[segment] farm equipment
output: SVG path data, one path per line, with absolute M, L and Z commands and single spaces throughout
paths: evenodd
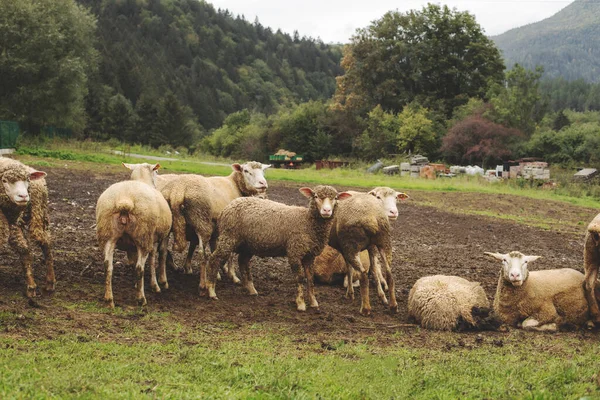
M 275 154 L 269 156 L 269 160 L 276 168 L 293 169 L 298 168 L 303 162 L 303 156 L 283 149 L 279 149 Z

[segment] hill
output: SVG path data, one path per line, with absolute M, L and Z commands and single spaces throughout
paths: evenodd
M 510 30 L 503 34 L 492 38 L 503 53 L 506 65 L 510 68 L 514 63 L 518 63 L 529 69 L 533 69 L 537 65 L 543 66 L 545 71 L 545 77 L 550 78 L 562 77 L 568 80 L 583 79 L 589 82 L 600 82 L 600 3 L 596 0 L 577 0 L 551 17 L 539 22 Z
M 134 104 L 143 95 L 158 98 L 170 91 L 184 104 L 189 106 L 205 129 L 219 126 L 227 114 L 246 108 L 268 113 L 273 112 L 280 104 L 330 98 L 335 89 L 335 77 L 343 72 L 339 64 L 341 50 L 310 38 L 301 37 L 296 33 L 292 36 L 263 26 L 257 21 L 250 23 L 241 16 L 235 16 L 226 10 L 216 10 L 211 4 L 196 0 L 77 0 L 81 4 L 90 8 L 98 19 L 98 48 L 100 52 L 100 65 L 98 75 L 95 79 L 96 89 L 91 87 L 91 102 L 103 103 L 102 92 L 120 93 Z

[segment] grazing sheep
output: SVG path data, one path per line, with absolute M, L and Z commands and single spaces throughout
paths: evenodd
M 479 283 L 470 281 L 456 276 L 435 275 L 419 278 L 410 291 L 408 299 L 408 308 L 409 316 L 413 317 L 423 328 L 438 330 L 470 330 L 495 329 L 500 325 L 490 313 L 490 304 L 483 289 Z
M 583 288 L 584 276 L 581 272 L 568 268 L 528 272 L 528 263 L 537 260 L 540 256 L 528 256 L 516 251 L 507 254 L 491 253 L 484 253 L 503 262 L 503 266 L 500 275 L 494 302 L 494 310 L 503 323 L 513 326 L 520 326 L 524 329 L 543 331 L 556 331 L 561 324 L 584 325 L 589 318 L 588 306 Z
M 208 293 L 210 298 L 217 299 L 215 289 L 216 277 L 219 267 L 223 265 L 233 252 L 239 253 L 238 259 L 243 285 L 252 296 L 258 294 L 253 284 L 250 269 L 250 261 L 253 256 L 268 257 L 287 257 L 293 273 L 297 274 L 297 290 L 296 304 L 299 311 L 306 311 L 302 284 L 305 279 L 311 308 L 319 306 L 314 294 L 313 275 L 313 263 L 316 256 L 321 253 L 328 240 L 338 201 L 352 196 L 347 193 L 338 193 L 332 186 L 317 186 L 314 190 L 305 187 L 300 189 L 301 194 L 310 199 L 308 208 L 291 206 L 267 200 L 252 197 L 236 199 L 224 209 L 218 221 L 219 236 L 216 248 L 209 260 Z
M 27 226 L 29 233 L 29 237 L 35 240 L 41 248 L 46 266 L 46 291 L 50 292 L 54 291 L 56 281 L 54 271 L 50 235 L 48 229 L 49 224 L 48 209 L 48 192 L 45 180 L 46 172 L 37 171 L 15 160 L 7 158 L 0 158 L 0 178 L 2 182 L 2 188 L 0 192 L 0 209 L 8 227 L 8 241 L 11 247 L 18 253 L 26 275 L 26 293 L 28 297 L 36 297 L 36 284 L 34 280 L 32 267 L 33 259 L 29 247 L 28 241 L 25 237 L 24 230 Z
M 333 276 L 343 273 L 347 273 L 347 267 L 343 261 L 343 257 L 337 258 L 338 252 L 327 246 L 320 256 L 315 260 L 315 279 L 323 283 L 331 283 Z M 370 194 L 379 200 L 383 211 L 387 214 L 389 221 L 395 221 L 398 216 L 397 201 L 408 199 L 408 195 L 396 191 L 388 187 L 377 187 L 367 193 L 362 192 L 348 191 L 349 194 L 358 195 Z M 387 282 L 383 276 L 380 264 L 376 256 L 372 271 L 375 278 L 379 298 L 387 305 L 387 300 L 384 290 L 388 290 Z M 353 282 L 359 280 L 361 274 L 357 271 L 353 271 Z M 364 265 L 367 258 L 367 251 L 361 252 L 361 261 Z M 347 287 L 348 277 L 344 278 L 344 287 Z M 370 262 L 368 262 L 368 267 L 370 267 Z
M 158 190 L 154 186 L 154 171 L 161 167 L 158 165 L 145 164 L 122 164 L 132 171 L 131 180 L 115 183 L 105 190 L 98 199 L 96 209 L 97 235 L 100 246 L 103 250 L 106 275 L 105 292 L 105 301 L 114 309 L 114 303 L 112 287 L 113 255 L 115 248 L 126 251 L 129 265 L 135 264 L 137 279 L 136 287 L 138 303 L 142 306 L 147 303 L 144 292 L 144 266 L 148 257 L 150 257 L 151 287 L 156 292 L 160 292 L 160 288 L 156 280 L 156 270 L 155 255 L 159 246 L 162 251 L 161 256 L 166 257 L 167 238 L 171 228 L 172 214 L 167 202 Z M 168 288 L 164 259 L 161 264 L 159 282 Z
M 388 214 L 382 206 L 382 200 L 371 194 L 356 194 L 341 204 L 335 217 L 329 240 L 329 245 L 340 252 L 343 256 L 348 266 L 347 275 L 349 283 L 352 281 L 353 269 L 360 272 L 361 313 L 369 316 L 371 309 L 369 295 L 368 271 L 360 260 L 360 251 L 368 250 L 371 265 L 375 266 L 376 251 L 380 254 L 384 267 L 390 295 L 389 307 L 392 312 L 396 312 L 398 307 L 395 294 L 395 287 L 393 277 L 391 273 L 392 247 Z M 352 284 L 348 284 L 346 297 L 354 299 L 354 289 Z M 383 302 L 388 303 L 382 290 L 380 296 Z
M 226 177 L 206 177 L 191 174 L 159 176 L 157 186 L 170 205 L 173 215 L 173 227 L 174 243 L 173 248 L 177 251 L 184 251 L 186 240 L 191 242 L 184 267 L 186 273 L 192 273 L 191 260 L 197 245 L 200 245 L 203 259 L 200 263 L 201 285 L 205 287 L 206 272 L 205 267 L 211 247 L 211 237 L 213 248 L 215 239 L 213 235 L 216 220 L 223 208 L 233 200 L 238 197 L 259 195 L 263 196 L 268 187 L 263 171 L 271 166 L 255 162 L 248 162 L 244 164 L 232 164 L 233 173 Z M 235 268 L 229 263 L 227 273 L 234 282 L 238 283 L 239 279 L 235 276 Z
M 591 222 L 588 226 L 585 239 L 584 254 L 584 269 L 585 273 L 584 286 L 585 295 L 587 300 L 592 321 L 596 324 L 600 324 L 600 311 L 597 300 L 594 293 L 600 265 L 600 214 L 598 214 Z

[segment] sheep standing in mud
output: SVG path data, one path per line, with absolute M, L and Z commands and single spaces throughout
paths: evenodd
M 421 278 L 417 281 L 409 292 L 408 303 L 408 312 L 423 328 L 438 330 L 472 330 L 495 329 L 499 326 L 499 322 L 490 314 L 490 305 L 486 295 L 480 284 L 455 276 L 434 275 Z
M 497 316 L 503 323 L 513 326 L 519 326 L 524 329 L 542 331 L 555 331 L 563 324 L 582 326 L 589 320 L 589 312 L 583 286 L 585 276 L 580 272 L 570 268 L 536 271 L 529 272 L 527 264 L 541 257 L 524 255 L 516 250 L 507 254 L 493 253 L 484 253 L 502 262 L 501 270 L 494 302 L 494 310 Z
M 52 293 L 55 289 L 55 277 L 50 235 L 48 228 L 49 224 L 48 209 L 48 191 L 45 180 L 46 172 L 38 171 L 25 165 L 18 161 L 7 158 L 0 158 L 0 179 L 2 183 L 0 190 L 0 209 L 8 226 L 9 244 L 19 255 L 26 277 L 26 295 L 31 298 L 36 296 L 36 285 L 33 275 L 32 265 L 33 261 L 28 241 L 23 231 L 28 228 L 29 238 L 33 239 L 40 245 L 47 269 L 45 290 Z
M 161 165 L 139 164 L 122 164 L 132 170 L 131 180 L 115 183 L 105 190 L 98 199 L 96 209 L 97 235 L 100 247 L 103 251 L 106 277 L 105 288 L 105 301 L 114 309 L 112 285 L 113 263 L 113 255 L 115 248 L 126 251 L 129 264 L 135 264 L 137 280 L 136 285 L 138 302 L 141 307 L 147 303 L 144 291 L 144 267 L 147 259 L 150 258 L 151 286 L 155 292 L 160 292 L 160 288 L 156 279 L 156 265 L 155 254 L 160 246 L 162 256 L 166 258 L 166 250 L 167 238 L 171 228 L 172 217 L 170 208 L 164 198 L 154 185 L 155 173 Z M 163 259 L 161 265 L 159 281 L 168 289 L 168 284 Z
M 206 177 L 191 174 L 177 175 L 166 175 L 157 177 L 157 187 L 170 205 L 173 215 L 173 231 L 174 241 L 173 248 L 177 251 L 183 251 L 187 240 L 190 244 L 184 267 L 184 272 L 192 274 L 191 259 L 198 244 L 204 258 L 200 263 L 201 286 L 205 288 L 206 271 L 205 266 L 215 241 L 213 234 L 217 219 L 222 210 L 234 199 L 247 196 L 259 196 L 264 197 L 268 186 L 263 171 L 271 166 L 257 162 L 248 162 L 244 164 L 232 164 L 233 172 L 227 177 Z M 230 262 L 226 272 L 235 283 L 239 282 L 233 266 Z
M 238 259 L 243 285 L 252 296 L 258 294 L 253 284 L 250 269 L 250 261 L 253 256 L 268 257 L 287 257 L 292 271 L 297 277 L 297 289 L 296 304 L 299 311 L 306 311 L 302 284 L 305 280 L 311 307 L 318 308 L 318 303 L 314 294 L 313 271 L 314 258 L 321 253 L 328 240 L 336 210 L 338 201 L 351 196 L 347 193 L 338 193 L 332 186 L 316 186 L 314 190 L 306 187 L 299 190 L 309 201 L 308 208 L 284 205 L 273 201 L 251 197 L 236 199 L 227 206 L 220 215 L 218 222 L 219 237 L 216 249 L 210 257 L 208 280 L 208 294 L 210 298 L 217 299 L 215 288 L 218 269 L 225 263 L 232 253 L 238 252 Z

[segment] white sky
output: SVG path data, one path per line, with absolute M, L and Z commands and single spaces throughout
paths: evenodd
M 371 21 L 378 19 L 388 11 L 397 9 L 402 12 L 412 9 L 421 9 L 429 1 L 413 0 L 304 0 L 297 1 L 280 0 L 207 0 L 216 8 L 229 9 L 234 15 L 243 14 L 248 21 L 253 22 L 257 15 L 262 26 L 270 26 L 275 32 L 278 28 L 290 34 L 295 30 L 302 36 L 320 37 L 325 43 L 334 42 L 348 42 L 356 29 L 368 26 Z M 430 0 L 429 3 L 445 4 L 460 11 L 468 11 L 475 16 L 487 35 L 496 35 L 511 29 L 547 18 L 574 1 L 570 0 L 462 0 L 439 2 Z

